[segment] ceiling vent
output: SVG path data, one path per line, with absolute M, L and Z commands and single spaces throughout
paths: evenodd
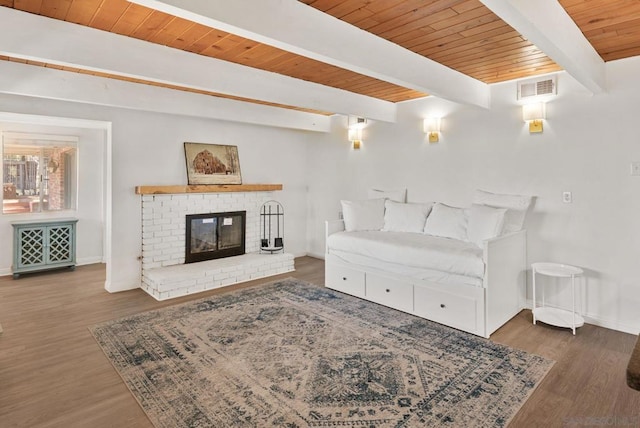
M 521 81 L 517 82 L 517 100 L 530 99 L 537 97 L 549 97 L 557 94 L 557 81 L 556 76 L 548 77 L 547 78 L 532 80 Z

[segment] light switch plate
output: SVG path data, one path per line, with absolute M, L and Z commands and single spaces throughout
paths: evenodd
M 564 191 L 562 194 L 562 199 L 564 203 L 572 203 L 572 192 L 568 191 Z

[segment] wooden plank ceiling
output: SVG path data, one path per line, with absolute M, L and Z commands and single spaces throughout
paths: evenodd
M 310 6 L 483 82 L 494 83 L 560 70 L 559 66 L 477 0 L 300 0 Z M 422 97 L 426 94 L 304 57 L 222 31 L 195 23 L 122 0 L 0 0 L 0 5 L 164 45 L 194 53 L 273 72 L 393 102 L 398 102 Z M 612 60 L 640 54 L 640 0 L 559 0 L 604 60 Z
M 640 0 L 559 0 L 560 3 L 604 61 L 610 61 L 640 55 Z

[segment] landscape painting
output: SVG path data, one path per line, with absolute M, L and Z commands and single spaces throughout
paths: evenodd
M 186 142 L 185 141 L 184 145 L 188 179 L 188 185 L 217 184 L 242 184 L 238 152 L 237 146 Z

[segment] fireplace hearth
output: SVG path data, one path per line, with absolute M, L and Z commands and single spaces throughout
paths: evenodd
M 273 199 L 271 189 L 258 188 L 246 189 L 257 185 L 235 185 L 228 186 L 170 186 L 160 189 L 156 187 L 139 192 L 142 196 L 142 275 L 141 288 L 155 299 L 161 301 L 265 277 L 295 271 L 293 254 L 261 254 L 260 207 L 266 202 Z M 244 232 L 245 254 L 195 263 L 185 263 L 186 243 L 192 241 L 186 239 L 186 216 L 201 213 L 231 213 L 242 210 L 246 212 Z M 202 244 L 201 251 L 214 245 Z M 207 254 L 208 250 L 200 253 Z
M 186 215 L 186 222 L 185 263 L 191 263 L 245 254 L 246 216 L 246 211 L 236 211 L 233 212 L 209 213 Z

